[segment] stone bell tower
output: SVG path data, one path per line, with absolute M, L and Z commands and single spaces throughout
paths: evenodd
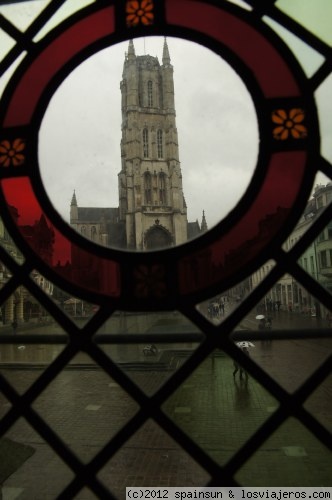
M 173 72 L 167 43 L 165 38 L 161 65 L 157 58 L 149 55 L 136 56 L 133 42 L 131 39 L 125 58 L 121 83 L 122 105 L 121 171 L 118 175 L 119 181 L 119 219 L 126 224 L 127 249 L 147 250 L 180 244 L 187 241 L 187 210 L 182 187 L 182 177 L 179 159 L 178 140 L 175 115 Z

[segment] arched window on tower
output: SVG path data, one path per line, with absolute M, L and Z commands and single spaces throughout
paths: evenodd
M 151 80 L 150 79 L 147 83 L 148 99 L 148 106 L 151 107 L 153 106 L 153 85 Z
M 164 158 L 163 157 L 163 134 L 162 130 L 159 129 L 157 133 L 157 147 L 158 159 Z
M 160 205 L 165 205 L 167 204 L 166 195 L 166 176 L 163 172 L 159 174 L 158 182 L 159 186 L 159 195 Z
M 147 128 L 144 128 L 143 131 L 143 157 L 146 158 L 149 156 L 148 138 L 148 132 Z
M 81 228 L 81 234 L 84 236 L 86 236 L 86 227 L 84 224 Z
M 152 189 L 151 174 L 148 172 L 147 171 L 144 175 L 144 186 L 145 204 L 147 205 L 151 205 L 152 203 Z

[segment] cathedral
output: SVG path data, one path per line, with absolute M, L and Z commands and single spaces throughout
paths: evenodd
M 204 211 L 201 224 L 187 221 L 187 207 L 183 191 L 176 121 L 173 74 L 173 68 L 166 39 L 165 38 L 161 65 L 157 57 L 148 55 L 136 56 L 134 44 L 130 39 L 124 62 L 122 80 L 120 84 L 122 117 L 121 162 L 121 170 L 118 175 L 119 199 L 119 206 L 114 208 L 82 207 L 78 205 L 75 191 L 72 198 L 70 210 L 70 224 L 74 229 L 87 238 L 103 246 L 141 251 L 178 245 L 198 236 L 207 229 Z

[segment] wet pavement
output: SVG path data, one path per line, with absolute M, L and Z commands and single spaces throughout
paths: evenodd
M 207 358 L 171 396 L 162 408 L 165 413 L 220 465 L 224 465 L 245 442 L 278 408 L 278 402 L 251 376 L 247 379 L 233 378 L 233 362 L 221 351 Z M 53 429 L 84 463 L 88 463 L 108 441 L 138 410 L 136 402 L 86 355 L 80 354 L 55 379 L 33 404 L 33 408 Z M 138 431 L 98 474 L 98 479 L 113 493 L 121 499 L 125 498 L 125 486 L 202 486 L 208 482 L 210 476 L 170 437 L 150 419 Z M 332 486 L 331 469 L 331 452 L 296 419 L 288 419 L 259 449 L 242 467 L 235 477 L 238 483 L 247 486 Z M 13 441 L 34 447 L 35 452 L 2 484 L 2 499 L 46 500 L 56 498 L 62 490 L 74 477 L 73 473 L 25 420 L 21 417 L 5 435 Z M 328 339 L 305 339 L 307 340 L 256 341 L 250 351 L 251 358 L 289 392 L 295 391 L 320 364 L 332 353 L 332 341 Z M 160 344 L 157 356 L 146 358 L 143 353 L 143 345 L 120 345 L 102 347 L 146 394 L 153 394 L 187 358 L 195 348 L 195 344 L 172 345 Z M 22 345 L 1 345 L 0 372 L 22 395 L 63 348 L 59 345 L 50 346 L 42 345 L 26 346 Z M 330 375 L 305 403 L 305 408 L 331 432 L 332 426 L 332 378 Z M 142 332 L 149 330 L 153 322 L 162 330 L 171 325 L 160 316 L 148 321 L 141 318 L 129 319 L 119 318 L 113 321 L 122 321 L 122 328 L 134 331 L 139 324 Z M 10 409 L 10 402 L 0 393 L 0 418 Z M 82 500 L 99 498 L 86 487 L 75 498 Z M 49 331 L 54 333 L 58 327 L 51 325 Z

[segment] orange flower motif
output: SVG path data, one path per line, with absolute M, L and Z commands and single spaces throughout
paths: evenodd
M 280 109 L 273 111 L 272 116 L 272 121 L 279 126 L 273 128 L 273 135 L 275 139 L 280 140 L 287 140 L 290 136 L 295 139 L 299 139 L 303 138 L 307 136 L 307 128 L 301 123 L 304 121 L 305 115 L 304 111 L 298 108 L 294 108 L 287 112 L 286 110 Z
M 142 265 L 135 270 L 134 275 L 136 279 L 135 289 L 135 293 L 136 297 L 141 298 L 145 298 L 149 296 L 153 296 L 159 298 L 165 296 L 166 292 L 166 284 L 164 280 L 165 274 L 165 270 L 163 266 L 157 265 L 152 265 L 151 267 Z
M 140 22 L 144 25 L 148 25 L 153 24 L 154 19 L 153 8 L 154 10 L 154 5 L 152 0 L 143 0 L 139 1 L 135 0 L 130 0 L 132 1 L 127 1 L 126 8 L 127 18 L 126 16 L 128 26 L 137 26 Z
M 0 142 L 0 166 L 8 167 L 11 166 L 18 166 L 24 163 L 25 157 L 21 152 L 25 149 L 25 143 L 22 139 L 18 138 L 14 139 L 12 143 L 8 140 L 4 140 Z

